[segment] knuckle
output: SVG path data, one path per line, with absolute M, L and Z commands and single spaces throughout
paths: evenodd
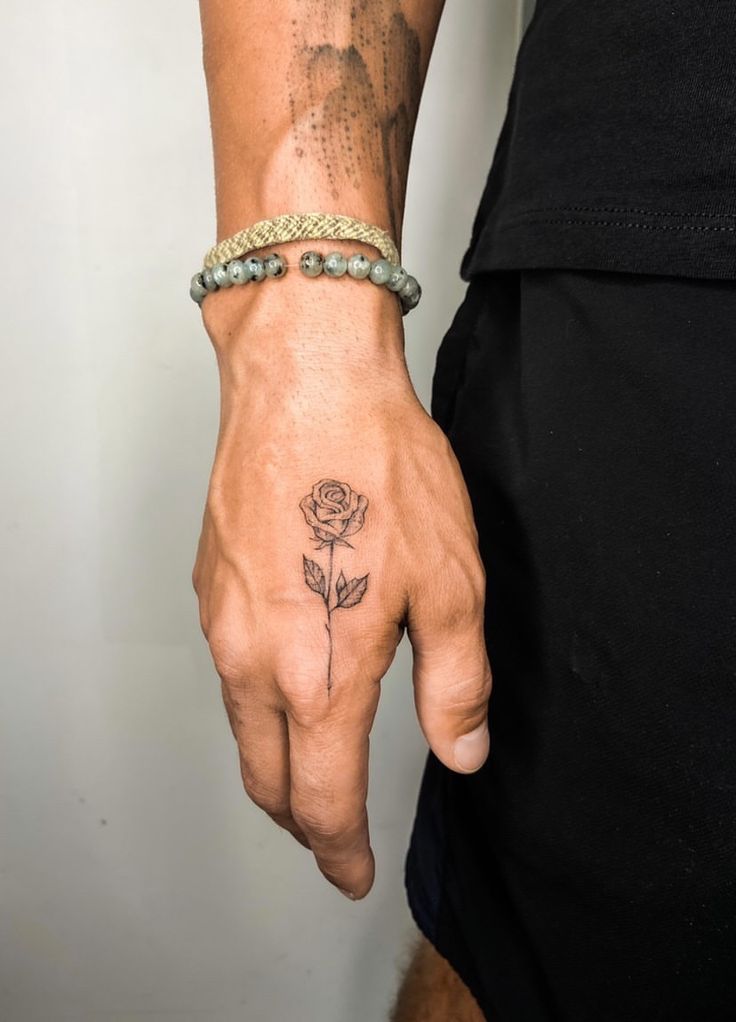
M 469 616 L 476 617 L 482 614 L 485 602 L 486 582 L 485 571 L 479 559 L 475 559 L 475 563 L 467 566 L 464 573 L 464 583 L 462 587 L 464 604 L 466 612 Z
M 424 588 L 424 598 L 429 601 L 429 616 L 437 630 L 445 633 L 458 631 L 474 625 L 483 618 L 486 588 L 485 570 L 478 558 L 456 557 L 443 565 L 441 576 L 445 581 L 441 587 L 433 585 L 427 591 L 426 582 Z
M 301 807 L 292 805 L 292 815 L 298 826 L 320 844 L 334 847 L 351 843 L 354 837 L 354 827 L 349 820 L 344 819 L 334 813 L 322 810 L 316 807 Z
M 486 668 L 483 673 L 480 688 L 480 700 L 481 704 L 486 704 L 490 698 L 493 684 L 491 668 Z
M 485 599 L 486 587 L 486 571 L 480 558 L 476 558 L 475 563 L 468 571 L 469 580 L 469 588 L 475 600 L 482 606 Z
M 338 829 L 333 821 L 325 814 L 314 808 L 300 807 L 292 804 L 292 815 L 297 826 L 303 831 L 311 836 L 317 837 L 323 842 L 328 843 L 336 841 L 339 836 Z
M 423 707 L 433 714 L 464 720 L 476 717 L 486 710 L 492 687 L 492 676 L 484 646 L 471 649 L 450 651 L 448 655 L 435 659 L 430 668 L 430 674 L 421 680 L 427 684 L 420 684 L 417 693 Z
M 241 637 L 228 628 L 223 628 L 215 623 L 210 626 L 206 635 L 216 671 L 225 682 L 232 682 L 241 680 L 247 672 L 248 656 L 248 651 Z
M 473 587 L 469 587 L 465 595 L 463 620 L 468 621 L 476 621 L 483 613 L 485 600 L 483 590 Z
M 484 671 L 477 675 L 466 675 L 448 686 L 443 698 L 446 707 L 453 716 L 464 720 L 474 718 L 485 712 L 486 705 L 490 696 L 491 688 L 491 676 L 489 671 Z
M 201 574 L 196 564 L 192 571 L 191 580 L 193 589 L 197 599 L 199 621 L 200 627 L 205 637 L 207 637 L 210 627 L 211 621 L 209 606 L 209 601 L 206 595 Z
M 288 801 L 282 793 L 266 782 L 252 774 L 246 767 L 242 765 L 241 772 L 245 790 L 250 800 L 258 807 L 276 820 L 285 820 L 289 815 L 289 808 Z
M 280 675 L 279 689 L 283 698 L 288 715 L 299 727 L 312 728 L 324 720 L 329 708 L 326 697 L 326 690 L 324 678 L 320 678 L 316 671 L 314 676 L 307 679 L 297 677 L 293 675 Z

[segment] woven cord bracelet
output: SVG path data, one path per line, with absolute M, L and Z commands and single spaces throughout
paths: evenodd
M 244 258 L 248 253 L 258 249 L 295 240 L 332 239 L 362 241 L 378 249 L 383 258 L 371 260 L 361 252 L 346 258 L 341 252 L 332 252 L 323 257 L 321 253 L 310 250 L 302 254 L 298 265 L 304 275 L 314 277 L 321 275 L 337 278 L 346 274 L 355 279 L 364 279 L 395 292 L 400 299 L 403 315 L 417 306 L 421 296 L 421 288 L 417 280 L 401 266 L 399 252 L 389 234 L 381 228 L 349 216 L 313 212 L 302 214 L 286 214 L 261 221 L 212 247 L 206 254 L 202 270 L 191 279 L 190 296 L 200 306 L 208 293 L 235 285 L 283 276 L 290 265 L 276 252 L 262 259 L 254 256 Z
M 362 241 L 375 247 L 385 259 L 397 266 L 400 262 L 399 252 L 389 234 L 381 228 L 350 216 L 315 212 L 295 214 L 285 214 L 257 222 L 246 229 L 212 247 L 205 256 L 202 267 L 211 269 L 219 263 L 224 263 L 259 249 L 296 240 L 343 240 Z

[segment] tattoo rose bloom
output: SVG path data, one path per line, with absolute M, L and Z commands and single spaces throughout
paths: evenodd
M 300 507 L 313 534 L 317 550 L 329 547 L 327 576 L 318 562 L 303 556 L 303 571 L 306 585 L 321 597 L 325 605 L 327 616 L 326 628 L 328 635 L 327 693 L 332 689 L 332 614 L 336 609 L 353 607 L 362 601 L 367 589 L 368 574 L 348 580 L 341 569 L 333 590 L 334 549 L 336 545 L 353 548 L 346 538 L 355 534 L 363 527 L 368 503 L 367 498 L 354 492 L 348 484 L 325 478 L 314 485 L 311 492 L 300 501 Z
M 355 534 L 362 528 L 368 503 L 366 497 L 355 493 L 348 485 L 327 478 L 315 484 L 311 493 L 303 498 L 300 505 L 307 522 L 313 529 L 315 538 L 318 542 L 317 550 L 331 544 L 350 546 L 345 537 Z

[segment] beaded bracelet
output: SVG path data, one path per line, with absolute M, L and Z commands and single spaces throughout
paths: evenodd
M 329 277 L 338 278 L 346 274 L 355 279 L 366 279 L 377 285 L 384 286 L 399 296 L 403 316 L 418 304 L 422 292 L 418 281 L 401 266 L 383 258 L 372 261 L 360 251 L 346 258 L 341 252 L 332 252 L 324 257 L 319 252 L 309 250 L 302 254 L 298 264 L 303 275 L 313 278 L 323 274 Z M 192 277 L 189 296 L 200 306 L 208 293 L 253 281 L 258 282 L 268 277 L 275 278 L 284 276 L 290 263 L 286 263 L 279 254 L 273 253 L 263 259 L 253 256 L 244 259 L 236 258 L 207 267 Z

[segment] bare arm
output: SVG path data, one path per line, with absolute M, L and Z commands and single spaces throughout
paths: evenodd
M 202 621 L 223 686 L 223 695 L 239 749 L 244 783 L 252 799 L 312 850 L 325 876 L 354 898 L 366 894 L 374 877 L 366 817 L 368 737 L 384 676 L 405 626 L 414 649 L 414 680 L 419 721 L 435 753 L 452 769 L 477 770 L 487 754 L 486 709 L 491 680 L 482 633 L 484 579 L 467 492 L 448 442 L 418 402 L 405 369 L 401 309 L 394 293 L 352 280 L 306 279 L 292 269 L 282 280 L 216 292 L 205 299 L 202 310 L 221 373 L 221 425 L 194 575 Z M 318 210 L 351 214 L 386 228 L 399 245 L 410 149 L 424 79 L 442 7 L 442 0 L 279 0 L 200 0 L 215 159 L 218 239 L 260 219 L 286 212 Z M 375 249 L 352 242 L 330 242 L 328 248 L 377 256 Z M 293 260 L 309 243 L 292 242 L 277 248 Z
M 324 209 L 346 211 L 387 228 L 399 244 L 411 142 L 428 63 L 444 0 L 341 0 L 283 0 L 274 4 L 259 0 L 202 0 L 201 9 L 205 68 L 210 102 L 215 165 L 219 237 L 223 237 L 277 210 Z

